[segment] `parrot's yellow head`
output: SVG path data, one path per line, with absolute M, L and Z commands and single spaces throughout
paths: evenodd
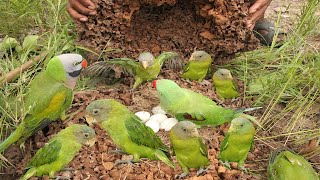
M 254 131 L 254 127 L 253 124 L 247 119 L 242 117 L 238 117 L 236 118 L 231 121 L 231 125 L 228 131 L 229 134 L 229 132 L 236 133 L 240 133 L 240 134 L 248 132 L 253 129 Z
M 191 61 L 201 61 L 212 60 L 211 55 L 204 51 L 194 51 L 191 55 L 190 59 L 188 60 Z
M 213 76 L 213 79 L 215 79 L 215 78 L 219 80 L 233 80 L 233 78 L 230 71 L 227 69 L 220 69 L 216 71 Z
M 143 67 L 144 68 L 146 69 L 148 67 L 152 65 L 153 65 L 155 57 L 154 59 L 154 56 L 149 52 L 144 52 L 140 54 L 138 58 L 137 58 Z
M 114 100 L 110 99 L 100 99 L 102 100 L 97 100 L 92 102 L 87 106 L 85 116 L 87 123 L 91 126 L 96 123 L 99 123 L 108 119 L 109 113 L 111 112 L 113 103 L 114 104 L 117 103 L 119 103 Z
M 90 147 L 94 145 L 96 141 L 96 135 L 94 130 L 86 125 L 74 124 L 65 129 L 66 130 L 68 131 L 70 128 L 77 141 L 78 142 L 82 144 Z
M 181 139 L 186 139 L 194 137 L 199 137 L 199 134 L 197 130 L 198 126 L 193 123 L 189 121 L 180 121 L 174 126 L 173 127 L 171 130 L 175 135 Z

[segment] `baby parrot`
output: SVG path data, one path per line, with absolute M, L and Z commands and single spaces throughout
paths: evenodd
M 170 134 L 171 144 L 177 160 L 183 171 L 183 174 L 179 175 L 181 179 L 189 174 L 189 168 L 201 168 L 197 173 L 197 175 L 201 174 L 204 171 L 203 168 L 209 165 L 208 153 L 206 145 L 203 142 L 201 136 L 200 138 L 197 130 L 197 126 L 193 123 L 189 121 L 180 121 L 171 129 Z
M 204 51 L 194 51 L 191 56 L 188 62 L 184 67 L 182 78 L 186 79 L 195 80 L 199 81 L 200 82 L 204 79 L 207 73 L 208 72 L 212 62 L 212 60 L 211 55 Z
M 225 69 L 219 69 L 219 70 L 215 72 L 212 78 L 218 97 L 223 100 L 226 99 L 230 99 L 235 98 L 239 96 L 239 94 L 237 90 L 237 87 L 229 70 Z
M 312 167 L 303 157 L 293 153 L 287 150 L 281 149 L 277 149 L 276 151 L 272 153 L 269 163 L 268 168 L 268 179 L 271 180 L 319 180 L 319 178 L 315 171 Z
M 226 122 L 230 122 L 236 115 L 241 115 L 246 116 L 243 113 L 242 115 L 243 109 L 239 110 L 226 109 L 216 104 L 215 102 L 203 95 L 184 88 L 180 88 L 176 83 L 170 80 L 163 79 L 161 80 L 154 80 L 153 85 L 157 90 L 160 100 L 160 105 L 166 112 L 175 117 L 179 120 L 189 120 L 196 124 L 203 126 L 209 125 L 210 126 L 216 126 L 222 124 Z M 254 121 L 254 117 L 250 116 Z
M 88 74 L 91 75 L 99 76 L 109 71 L 112 66 L 116 65 L 121 67 L 124 71 L 129 72 L 129 74 L 135 75 L 135 82 L 132 88 L 132 90 L 136 89 L 140 84 L 146 81 L 150 81 L 157 78 L 164 63 L 164 62 L 168 62 L 171 68 L 181 69 L 182 65 L 182 62 L 178 54 L 174 52 L 163 52 L 156 58 L 149 52 L 142 52 L 138 58 L 138 62 L 128 58 L 119 58 L 113 59 L 106 61 L 102 61 L 94 64 L 87 69 Z
M 55 173 L 65 167 L 74 157 L 78 153 L 82 146 L 82 145 L 93 146 L 96 141 L 95 136 L 96 138 L 95 132 L 93 129 L 85 125 L 74 124 L 62 130 L 54 137 L 45 144 L 45 146 L 38 150 L 34 156 L 27 165 L 26 169 L 29 169 L 21 179 L 22 180 L 27 180 L 33 176 L 37 176 L 48 175 L 53 179 Z
M 169 153 L 168 148 L 164 145 L 160 139 L 154 132 L 151 128 L 142 123 L 142 121 L 124 105 L 112 99 L 103 99 L 94 101 L 86 107 L 86 120 L 89 125 L 96 123 L 107 132 L 116 145 L 120 147 L 121 150 L 129 154 L 133 155 L 133 159 L 129 162 L 138 162 L 140 158 L 148 158 L 152 160 L 160 160 L 162 161 L 171 167 L 174 167 L 174 164 L 168 159 Z
M 65 119 L 65 110 L 71 105 L 73 97 L 73 88 L 75 87 L 77 79 L 82 69 L 87 66 L 87 61 L 83 59 L 81 55 L 77 54 L 64 54 L 53 57 L 48 63 L 46 69 L 34 78 L 30 85 L 29 93 L 26 96 L 24 107 L 26 114 L 23 120 L 14 132 L 4 141 L 0 145 L 0 152 L 3 151 L 12 144 L 18 141 L 19 144 L 23 142 L 37 131 L 43 128 L 60 117 L 62 120 Z
M 218 157 L 224 164 L 230 168 L 229 162 L 238 162 L 238 167 L 245 170 L 244 165 L 244 163 L 250 150 L 253 145 L 253 142 L 255 133 L 255 129 L 252 123 L 248 120 L 243 117 L 239 116 L 231 121 L 231 125 L 223 141 L 220 146 L 220 153 Z

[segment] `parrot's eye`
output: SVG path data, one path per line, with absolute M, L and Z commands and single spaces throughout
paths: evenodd
M 184 129 L 182 130 L 186 132 L 187 130 L 188 129 Z
M 89 134 L 88 133 L 84 133 L 85 138 L 88 138 L 89 136 Z
M 93 111 L 93 115 L 97 115 L 99 112 L 99 110 L 98 109 L 94 109 Z
M 245 125 L 243 124 L 239 125 L 242 127 Z
M 72 64 L 75 66 L 76 66 L 82 63 L 80 62 L 76 62 Z

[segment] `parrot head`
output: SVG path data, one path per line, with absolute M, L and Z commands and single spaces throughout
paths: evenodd
M 87 60 L 83 59 L 81 55 L 77 54 L 73 54 L 69 53 L 70 54 L 62 54 L 55 57 L 50 60 L 47 66 L 47 67 L 46 71 L 54 78 L 59 81 L 63 81 L 68 88 L 69 86 L 72 90 L 75 87 L 76 81 L 82 69 L 87 67 Z
M 191 61 L 205 61 L 209 59 L 211 59 L 211 55 L 204 51 L 194 51 L 191 55 L 190 59 L 188 60 Z
M 81 143 L 82 144 L 90 147 L 94 145 L 96 141 L 96 135 L 94 130 L 86 125 L 74 124 L 68 127 L 68 128 L 72 129 L 73 134 L 75 135 L 77 142 Z
M 219 69 L 214 73 L 213 77 L 215 77 L 219 80 L 233 80 L 233 78 L 230 71 L 226 69 Z
M 242 117 L 238 117 L 236 118 L 231 121 L 231 125 L 228 131 L 229 134 L 229 132 L 238 133 L 242 133 L 242 132 L 244 133 L 249 131 L 253 128 L 254 130 L 254 127 L 252 123 L 247 119 Z
M 195 137 L 199 137 L 199 134 L 197 130 L 198 126 L 193 123 L 189 121 L 179 121 L 171 130 L 175 135 L 182 139 L 185 139 Z
M 112 105 L 115 103 L 119 103 L 114 100 L 110 99 L 100 99 L 102 100 L 97 100 L 92 102 L 88 105 L 86 109 L 86 113 L 85 117 L 88 124 L 91 126 L 96 123 L 99 123 L 107 119 L 109 114 L 112 109 Z
M 140 54 L 138 58 L 139 61 L 143 67 L 144 68 L 146 69 L 148 67 L 152 65 L 153 65 L 155 57 L 154 59 L 154 56 L 149 52 L 144 52 Z

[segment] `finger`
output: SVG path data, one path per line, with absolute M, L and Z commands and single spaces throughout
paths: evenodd
M 79 0 L 82 5 L 92 10 L 95 10 L 96 8 L 95 4 L 90 0 Z
M 73 9 L 69 3 L 68 2 L 67 9 L 68 12 L 72 18 L 78 21 L 84 22 L 88 21 L 88 18 L 87 17 L 83 15 L 78 13 L 77 11 Z
M 258 20 L 263 19 L 265 11 L 266 11 L 267 7 L 268 6 L 264 7 L 260 9 L 254 13 L 252 15 L 247 21 L 246 24 L 247 28 L 253 29 L 253 28 L 255 24 Z
M 262 8 L 267 7 L 270 3 L 272 1 L 268 0 L 258 0 L 249 8 L 249 12 L 250 14 L 254 13 Z
M 79 13 L 83 15 L 95 15 L 96 13 L 96 12 L 88 8 L 83 5 L 78 1 L 76 1 L 72 0 L 74 1 L 69 1 L 70 3 L 71 8 L 78 12 Z

